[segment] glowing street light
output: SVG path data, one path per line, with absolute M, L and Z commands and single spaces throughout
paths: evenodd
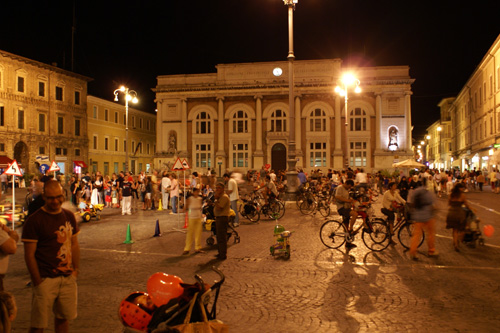
M 345 99 L 345 140 L 346 148 L 345 167 L 348 167 L 348 153 L 349 149 L 348 142 L 348 91 L 349 87 L 355 85 L 354 90 L 355 93 L 360 93 L 361 91 L 360 84 L 360 80 L 350 73 L 346 73 L 340 81 L 343 86 L 336 86 L 334 91 Z
M 125 141 L 126 143 L 124 149 L 125 147 L 125 157 L 126 159 L 125 164 L 125 168 L 124 172 L 129 170 L 129 156 L 128 147 L 129 143 L 128 136 L 128 105 L 130 100 L 133 104 L 138 103 L 137 92 L 128 88 L 124 86 L 120 86 L 120 88 L 116 89 L 114 92 L 114 97 L 115 95 L 114 101 L 118 102 L 118 95 L 122 92 L 125 96 L 125 104 L 126 120 L 125 124 L 126 136 Z

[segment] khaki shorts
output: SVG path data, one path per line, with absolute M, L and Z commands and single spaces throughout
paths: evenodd
M 62 276 L 54 278 L 45 278 L 41 284 L 32 288 L 33 291 L 31 317 L 31 327 L 38 328 L 47 328 L 51 310 L 53 310 L 55 317 L 59 319 L 72 320 L 76 318 L 77 314 L 77 287 L 76 278 L 72 275 L 66 277 Z

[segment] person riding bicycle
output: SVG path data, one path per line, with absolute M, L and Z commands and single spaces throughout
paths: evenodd
M 395 182 L 391 182 L 388 187 L 388 191 L 385 192 L 383 196 L 382 206 L 381 212 L 387 216 L 387 221 L 388 221 L 391 238 L 390 242 L 391 246 L 397 243 L 393 240 L 392 240 L 395 216 L 394 212 L 396 208 L 394 203 L 406 204 L 406 202 L 399 194 L 397 190 L 397 185 Z
M 358 215 L 358 213 L 354 210 L 352 210 L 352 205 L 354 201 L 349 194 L 350 189 L 354 186 L 354 181 L 351 179 L 347 179 L 345 183 L 337 187 L 335 195 L 338 213 L 343 217 L 343 222 L 349 232 L 352 232 L 354 224 Z M 357 246 L 348 241 L 346 243 L 346 247 L 355 247 Z
M 266 204 L 268 204 L 278 197 L 279 193 L 276 187 L 276 186 L 269 175 L 266 175 L 265 178 L 266 181 L 264 185 L 261 190 L 264 196 L 265 201 L 266 199 Z

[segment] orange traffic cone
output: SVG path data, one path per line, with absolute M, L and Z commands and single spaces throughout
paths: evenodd
M 188 215 L 186 212 L 185 217 L 185 223 L 183 227 L 183 229 L 187 229 L 188 227 Z

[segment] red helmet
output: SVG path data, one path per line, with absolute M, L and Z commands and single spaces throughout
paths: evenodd
M 143 305 L 136 301 L 137 297 L 142 296 L 150 297 L 147 293 L 143 292 L 136 292 L 131 294 L 122 301 L 120 305 L 119 311 L 119 315 L 123 325 L 137 330 L 147 332 L 147 327 L 152 318 L 152 311 Z

